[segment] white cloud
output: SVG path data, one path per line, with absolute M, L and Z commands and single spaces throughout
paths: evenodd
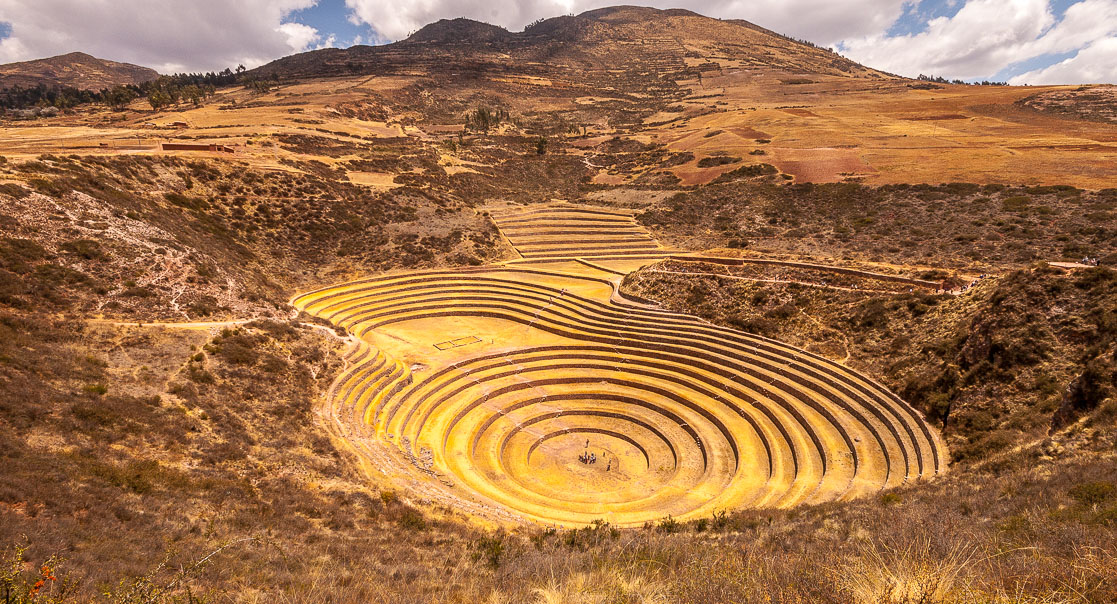
M 79 51 L 103 58 L 146 65 L 163 72 L 217 70 L 242 64 L 252 67 L 282 56 L 312 48 L 322 38 L 314 28 L 286 20 L 291 12 L 315 5 L 315 0 L 0 0 L 0 15 L 12 25 L 11 36 L 0 41 L 0 63 L 32 59 Z
M 1056 64 L 1015 76 L 1009 80 L 1011 84 L 1020 85 L 1107 83 L 1117 83 L 1117 35 L 1097 41 L 1080 51 L 1074 56 Z
M 1111 34 L 1117 32 L 1117 0 L 1083 0 L 1068 7 L 1063 17 L 1058 24 L 1032 43 L 1023 45 L 1019 50 L 1020 54 L 1030 57 L 1051 53 L 1062 53 L 1082 48 Z
M 957 78 L 989 77 L 1014 64 L 1048 54 L 1074 51 L 1117 31 L 1117 0 L 1084 0 L 1070 6 L 1058 23 L 1047 0 L 970 0 L 952 17 L 931 19 L 924 31 L 911 35 L 888 37 L 884 33 L 846 40 L 839 46 L 846 56 L 870 66 L 912 77 L 921 73 Z
M 1058 18 L 1047 0 L 643 0 L 639 3 L 664 8 L 683 6 L 700 14 L 726 19 L 744 19 L 778 32 L 825 45 L 837 45 L 845 55 L 866 65 L 909 76 L 925 73 L 953 78 L 988 78 L 1004 70 L 1046 65 L 1043 57 L 1072 54 L 1070 59 L 1020 75 L 1012 81 L 1117 81 L 1113 74 L 1112 38 L 1117 37 L 1117 0 L 1077 0 Z M 291 13 L 314 6 L 320 0 L 0 0 L 0 21 L 11 23 L 11 35 L 0 40 L 0 63 L 43 57 L 79 50 L 101 57 L 151 66 L 163 72 L 213 70 L 243 64 L 250 68 L 291 53 L 337 45 L 336 37 L 294 20 Z M 381 43 L 402 38 L 425 25 L 443 18 L 466 17 L 518 30 L 534 20 L 618 4 L 624 0 L 345 0 L 350 23 L 371 27 L 351 43 Z M 933 2 L 961 6 L 954 16 L 930 19 L 918 33 L 896 36 L 886 34 L 903 14 L 903 23 L 934 11 Z
M 903 6 L 913 0 L 857 0 L 856 5 L 830 0 L 702 0 L 687 2 L 676 0 L 647 0 L 637 4 L 665 8 L 685 8 L 704 15 L 727 19 L 744 19 L 784 34 L 805 38 L 824 45 L 834 43 L 845 37 L 867 35 L 885 30 L 901 15 Z M 385 38 L 397 41 L 427 24 L 442 18 L 465 17 L 494 24 L 517 31 L 534 20 L 621 4 L 621 0 L 425 0 L 418 2 L 393 2 L 382 0 L 345 0 L 357 22 L 367 24 Z
M 296 51 L 310 48 L 322 38 L 315 28 L 300 23 L 290 22 L 286 22 L 279 25 L 275 30 L 285 36 L 288 47 Z
M 682 3 L 677 0 L 652 0 L 640 3 L 665 8 L 686 4 L 685 8 L 713 17 L 745 19 L 767 28 L 824 45 L 837 44 L 844 55 L 869 66 L 912 77 L 922 73 L 958 78 L 988 78 L 1012 65 L 1044 55 L 1077 51 L 1117 33 L 1117 0 L 1081 0 L 1069 6 L 1061 18 L 1056 17 L 1048 0 L 945 0 L 949 6 L 962 5 L 953 16 L 930 19 L 919 33 L 894 37 L 886 34 L 907 8 L 921 15 L 929 3 L 913 0 L 700 0 Z M 353 21 L 366 24 L 386 40 L 401 39 L 425 25 L 442 18 L 466 17 L 517 30 L 537 19 L 618 4 L 618 0 L 430 0 L 396 3 L 379 0 L 346 0 Z M 1092 71 L 1106 73 L 1103 65 Z M 1085 65 L 1085 59 L 1072 64 Z

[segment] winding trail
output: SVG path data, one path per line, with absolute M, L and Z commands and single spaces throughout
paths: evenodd
M 246 324 L 258 320 L 257 318 L 216 321 L 186 322 L 129 321 L 95 318 L 88 318 L 84 320 L 89 324 L 100 325 L 179 329 L 198 330 L 233 327 Z

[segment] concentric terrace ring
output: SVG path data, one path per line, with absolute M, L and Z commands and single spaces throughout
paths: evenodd
M 332 391 L 334 413 L 380 443 L 451 498 L 465 498 L 533 521 L 577 525 L 603 518 L 620 525 L 634 525 L 664 517 L 698 517 L 728 508 L 781 506 L 848 498 L 939 473 L 946 462 L 939 437 L 915 410 L 875 382 L 835 362 L 773 340 L 707 324 L 692 317 L 637 305 L 611 294 L 604 299 L 577 292 L 614 287 L 606 279 L 524 267 L 414 273 L 361 280 L 305 294 L 294 301 L 299 308 L 342 326 L 363 339 Z M 461 340 L 477 347 L 431 346 L 420 364 L 376 348 L 379 337 L 413 341 L 453 320 L 502 332 L 503 341 L 473 337 Z

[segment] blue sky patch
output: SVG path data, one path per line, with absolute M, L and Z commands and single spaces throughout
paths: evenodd
M 1020 62 L 1014 63 L 1003 69 L 989 79 L 993 81 L 1006 81 L 1015 76 L 1052 65 L 1061 62 L 1078 54 L 1079 50 L 1075 49 L 1064 53 L 1051 53 L 1032 57 Z
M 349 19 L 349 10 L 346 6 L 344 0 L 320 0 L 316 6 L 295 12 L 289 16 L 289 20 L 315 28 L 321 35 L 324 42 L 331 34 L 335 36 L 335 45 L 341 48 L 350 47 L 359 36 L 359 42 L 363 44 L 372 44 L 377 42 L 378 37 L 372 28 L 364 24 L 354 25 Z
M 914 35 L 925 31 L 930 20 L 941 17 L 953 17 L 966 4 L 960 0 L 923 0 L 905 6 L 903 14 L 891 27 L 886 34 L 889 37 Z

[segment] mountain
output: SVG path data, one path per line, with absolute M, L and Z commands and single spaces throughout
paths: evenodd
M 792 39 L 745 21 L 713 19 L 682 9 L 664 10 L 627 6 L 617 6 L 543 20 L 517 32 L 464 18 L 440 21 L 426 26 L 406 39 L 387 45 L 311 51 L 280 59 L 254 70 L 261 76 L 302 77 L 367 73 L 409 75 L 465 70 L 478 73 L 515 73 L 522 76 L 563 77 L 625 88 L 649 86 L 692 77 L 711 69 L 761 69 L 791 74 L 883 78 L 892 77 L 810 44 Z
M 64 86 L 88 90 L 99 90 L 121 84 L 137 84 L 156 79 L 159 75 L 155 70 L 136 65 L 100 59 L 82 52 L 73 52 L 53 57 L 0 65 L 0 89 L 16 86 L 26 87 L 35 86 L 41 83 L 50 86 Z

